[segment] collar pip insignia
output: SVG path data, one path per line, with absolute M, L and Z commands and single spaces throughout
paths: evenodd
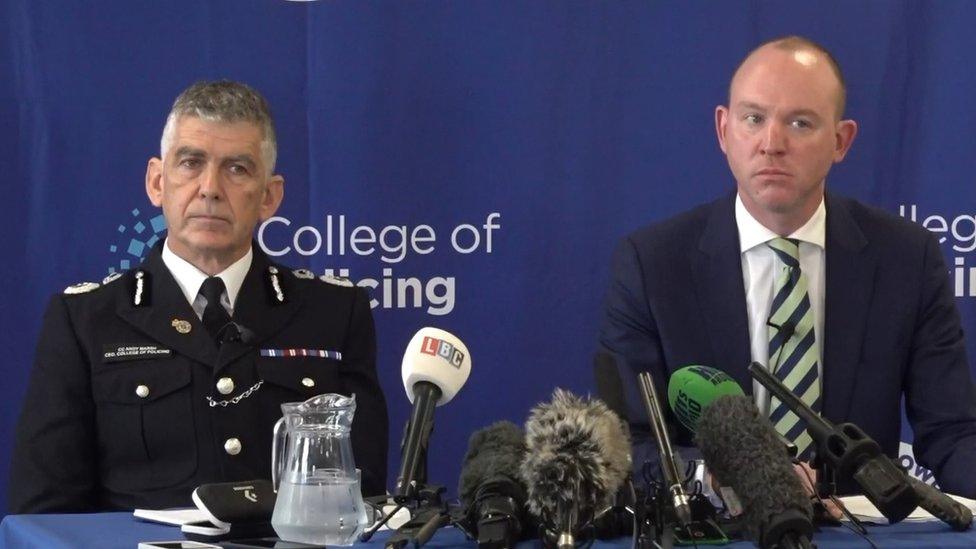
M 269 292 L 273 297 L 272 300 L 274 304 L 285 304 L 286 298 L 282 288 L 282 284 L 279 269 L 275 266 L 268 266 L 267 273 L 267 284 Z
M 151 278 L 149 272 L 139 269 L 134 272 L 130 285 L 131 285 L 132 304 L 136 307 L 143 307 L 151 305 Z

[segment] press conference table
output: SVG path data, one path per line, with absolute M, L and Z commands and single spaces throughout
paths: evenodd
M 138 521 L 129 513 L 101 513 L 97 514 L 34 515 L 7 515 L 0 524 L 0 548 L 16 549 L 25 548 L 64 549 L 71 548 L 134 549 L 140 541 L 158 541 L 183 539 L 179 528 Z M 976 547 L 976 530 L 960 533 L 953 532 L 943 523 L 936 521 L 906 522 L 892 526 L 869 526 L 869 536 L 879 548 L 907 548 Z M 815 535 L 814 542 L 821 548 L 861 548 L 870 547 L 867 542 L 843 528 L 826 528 Z M 459 530 L 447 528 L 438 532 L 427 545 L 432 549 L 454 547 L 475 547 L 474 543 L 466 540 Z M 629 548 L 629 537 L 605 542 L 597 541 L 593 546 L 599 548 Z M 389 533 L 379 533 L 370 543 L 358 544 L 357 547 L 382 547 Z M 739 542 L 723 546 L 736 549 L 754 547 L 752 543 Z M 538 546 L 538 542 L 528 542 L 519 545 L 526 548 Z

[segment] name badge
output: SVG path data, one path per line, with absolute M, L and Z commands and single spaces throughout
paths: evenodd
M 172 355 L 171 349 L 166 348 L 153 344 L 108 344 L 103 347 L 103 363 L 109 363 L 125 361 L 151 359 L 168 357 Z

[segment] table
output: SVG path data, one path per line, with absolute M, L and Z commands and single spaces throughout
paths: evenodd
M 27 515 L 7 515 L 0 524 L 0 549 L 42 548 L 57 549 L 95 548 L 100 549 L 134 549 L 140 541 L 157 541 L 183 539 L 182 532 L 176 527 L 144 522 L 134 519 L 131 513 Z M 960 533 L 953 532 L 943 523 L 936 521 L 905 522 L 892 526 L 869 526 L 869 536 L 879 548 L 909 548 L 976 547 L 976 530 Z M 814 541 L 821 548 L 847 548 L 862 549 L 870 546 L 864 540 L 844 528 L 825 528 L 816 534 Z M 437 533 L 428 545 L 432 549 L 456 547 L 475 548 L 474 543 L 466 541 L 460 532 L 451 527 Z M 629 548 L 629 538 L 605 542 L 599 541 L 593 544 L 593 548 Z M 383 542 L 389 534 L 380 532 L 367 544 L 358 547 L 382 548 Z M 734 549 L 755 547 L 751 543 L 739 542 L 722 547 Z M 538 542 L 527 542 L 519 545 L 527 548 L 538 547 Z

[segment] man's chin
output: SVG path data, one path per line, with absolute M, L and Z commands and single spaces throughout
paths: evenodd
M 771 213 L 780 214 L 787 214 L 801 207 L 803 200 L 792 187 L 785 185 L 771 185 L 765 187 L 756 198 L 756 203 L 763 209 Z
M 185 247 L 198 253 L 217 254 L 233 250 L 237 247 L 230 237 L 225 234 L 215 234 L 208 232 L 194 232 L 196 233 L 183 240 Z
M 784 215 L 789 214 L 799 209 L 796 201 L 789 201 L 781 200 L 783 201 L 770 200 L 763 203 L 763 209 L 771 213 L 779 215 Z

